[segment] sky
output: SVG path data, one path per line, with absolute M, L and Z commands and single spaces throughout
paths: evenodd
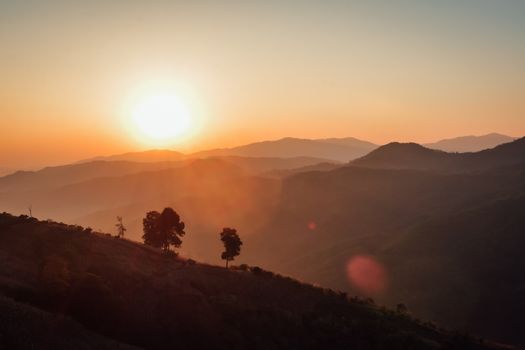
M 279 1 L 198 1 L 127 0 L 123 1 L 86 1 L 0 0 L 0 167 L 25 168 L 64 163 L 90 157 L 151 148 L 170 148 L 188 152 L 289 136 L 311 138 L 351 136 L 378 143 L 393 141 L 428 142 L 447 137 L 497 132 L 517 137 L 525 134 L 525 0 L 490 0 Z M 133 119 L 138 107 L 150 95 L 161 94 L 174 93 L 184 104 L 193 124 L 188 131 L 161 143 L 145 137 Z

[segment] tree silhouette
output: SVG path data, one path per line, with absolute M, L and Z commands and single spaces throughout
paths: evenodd
M 117 228 L 117 237 L 120 238 L 124 237 L 125 231 L 127 231 L 127 229 L 123 224 L 123 220 L 121 216 L 117 216 L 117 224 L 115 225 Z
M 184 229 L 186 224 L 180 220 L 180 216 L 171 208 L 167 207 L 161 212 L 153 211 L 148 212 L 143 220 L 143 231 L 144 233 L 142 237 L 145 244 L 164 249 L 166 251 L 168 251 L 170 246 L 179 247 L 183 243 L 179 237 L 183 237 L 185 233 Z
M 238 256 L 240 253 L 240 246 L 243 244 L 237 233 L 236 229 L 230 228 L 223 228 L 223 231 L 219 234 L 226 250 L 222 253 L 221 258 L 226 261 L 226 268 L 228 268 L 228 262 L 234 260 L 235 256 Z

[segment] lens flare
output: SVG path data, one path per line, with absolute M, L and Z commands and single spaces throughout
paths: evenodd
M 385 269 L 382 264 L 381 264 L 372 257 L 364 255 L 357 255 L 350 259 L 347 264 L 347 276 L 352 285 L 353 285 L 362 292 L 366 294 L 377 294 L 385 291 L 387 284 L 387 278 Z

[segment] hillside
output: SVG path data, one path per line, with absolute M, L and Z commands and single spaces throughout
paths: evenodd
M 169 255 L 140 244 L 91 232 L 82 228 L 5 214 L 0 214 L 0 306 L 2 315 L 9 315 L 11 322 L 0 321 L 0 340 L 14 348 L 58 348 L 124 348 L 129 344 L 148 349 L 176 348 L 181 349 L 207 348 L 214 349 L 248 348 L 253 349 L 299 349 L 314 348 L 335 349 L 494 349 L 498 347 L 480 344 L 470 337 L 438 329 L 431 324 L 423 324 L 401 311 L 395 312 L 377 307 L 373 303 L 309 285 L 256 268 L 228 270 L 215 266 L 199 264 Z M 36 333 L 30 341 L 21 335 L 20 322 Z M 57 313 L 72 319 L 56 318 Z M 86 336 L 94 331 L 102 336 Z M 73 324 L 80 322 L 86 329 Z M 50 335 L 46 329 L 54 329 Z
M 413 170 L 378 169 L 350 166 L 331 171 L 302 173 L 284 179 L 280 198 L 271 219 L 258 233 L 248 237 L 247 247 L 253 247 L 254 261 L 268 268 L 298 277 L 306 281 L 363 295 L 372 295 L 383 302 L 393 305 L 402 299 L 416 315 L 448 324 L 506 342 L 525 344 L 521 327 L 523 288 L 525 281 L 521 276 L 522 255 L 514 250 L 521 245 L 525 224 L 520 217 L 525 217 L 522 200 L 514 200 L 525 195 L 525 165 L 517 165 L 472 173 L 447 173 Z M 352 257 L 370 256 L 384 268 L 388 283 L 383 289 L 374 291 L 364 290 L 347 278 L 345 269 Z M 510 301 L 497 311 L 488 306 L 498 300 Z
M 390 302 L 400 299 L 410 301 L 411 308 L 416 314 L 423 315 L 439 322 L 446 320 L 456 328 L 468 329 L 477 334 L 485 334 L 491 338 L 521 345 L 525 344 L 521 327 L 525 322 L 525 277 L 523 273 L 525 266 L 522 248 L 525 243 L 525 198 L 523 194 L 517 197 L 499 200 L 423 222 L 407 230 L 404 234 L 388 243 L 378 254 L 391 268 L 392 280 L 394 293 L 389 296 Z M 444 305 L 438 309 L 431 305 Z M 437 288 L 446 284 L 447 288 Z
M 56 188 L 22 192 L 0 193 L 0 211 L 19 213 L 28 213 L 28 204 L 32 205 L 34 216 L 85 225 L 93 228 L 113 232 L 116 216 L 123 216 L 129 231 L 129 237 L 139 240 L 141 235 L 142 219 L 145 212 L 160 207 L 173 206 L 180 212 L 186 222 L 193 227 L 195 234 L 191 236 L 183 249 L 187 256 L 195 257 L 209 262 L 217 259 L 215 254 L 211 255 L 208 250 L 211 245 L 201 245 L 201 241 L 217 233 L 220 228 L 231 224 L 244 232 L 256 229 L 264 221 L 273 206 L 281 185 L 277 180 L 250 175 L 239 166 L 219 159 L 192 160 L 187 165 L 176 168 L 142 172 L 120 176 L 96 178 Z
M 424 144 L 425 147 L 432 149 L 441 150 L 447 152 L 458 152 L 462 153 L 467 152 L 475 152 L 496 147 L 501 144 L 512 142 L 514 138 L 505 135 L 494 133 L 480 136 L 464 136 L 453 138 L 445 139 L 432 143 Z

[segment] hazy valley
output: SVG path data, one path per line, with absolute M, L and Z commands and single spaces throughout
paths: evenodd
M 272 158 L 234 154 L 186 156 L 168 150 L 99 158 L 64 166 L 46 168 L 35 172 L 19 172 L 0 178 L 0 210 L 18 214 L 31 214 L 38 218 L 88 226 L 100 232 L 115 232 L 116 216 L 122 216 L 128 230 L 126 238 L 141 242 L 143 217 L 147 211 L 172 206 L 186 222 L 188 233 L 180 250 L 181 256 L 213 264 L 220 264 L 220 242 L 215 238 L 221 227 L 236 227 L 243 237 L 244 247 L 238 262 L 261 267 L 319 285 L 374 299 L 391 307 L 404 302 L 414 316 L 504 343 L 525 344 L 521 329 L 524 322 L 523 265 L 520 249 L 525 222 L 525 138 L 473 153 L 448 153 L 413 144 L 394 143 L 374 148 L 356 159 L 352 155 L 344 162 L 338 145 L 333 153 L 311 152 L 310 144 L 302 150 L 285 151 L 285 155 L 276 158 L 274 143 L 266 151 L 256 144 L 257 155 L 266 154 Z M 371 280 L 355 281 L 349 275 L 349 266 L 353 258 L 364 259 L 366 269 L 380 268 L 379 274 L 369 273 Z

